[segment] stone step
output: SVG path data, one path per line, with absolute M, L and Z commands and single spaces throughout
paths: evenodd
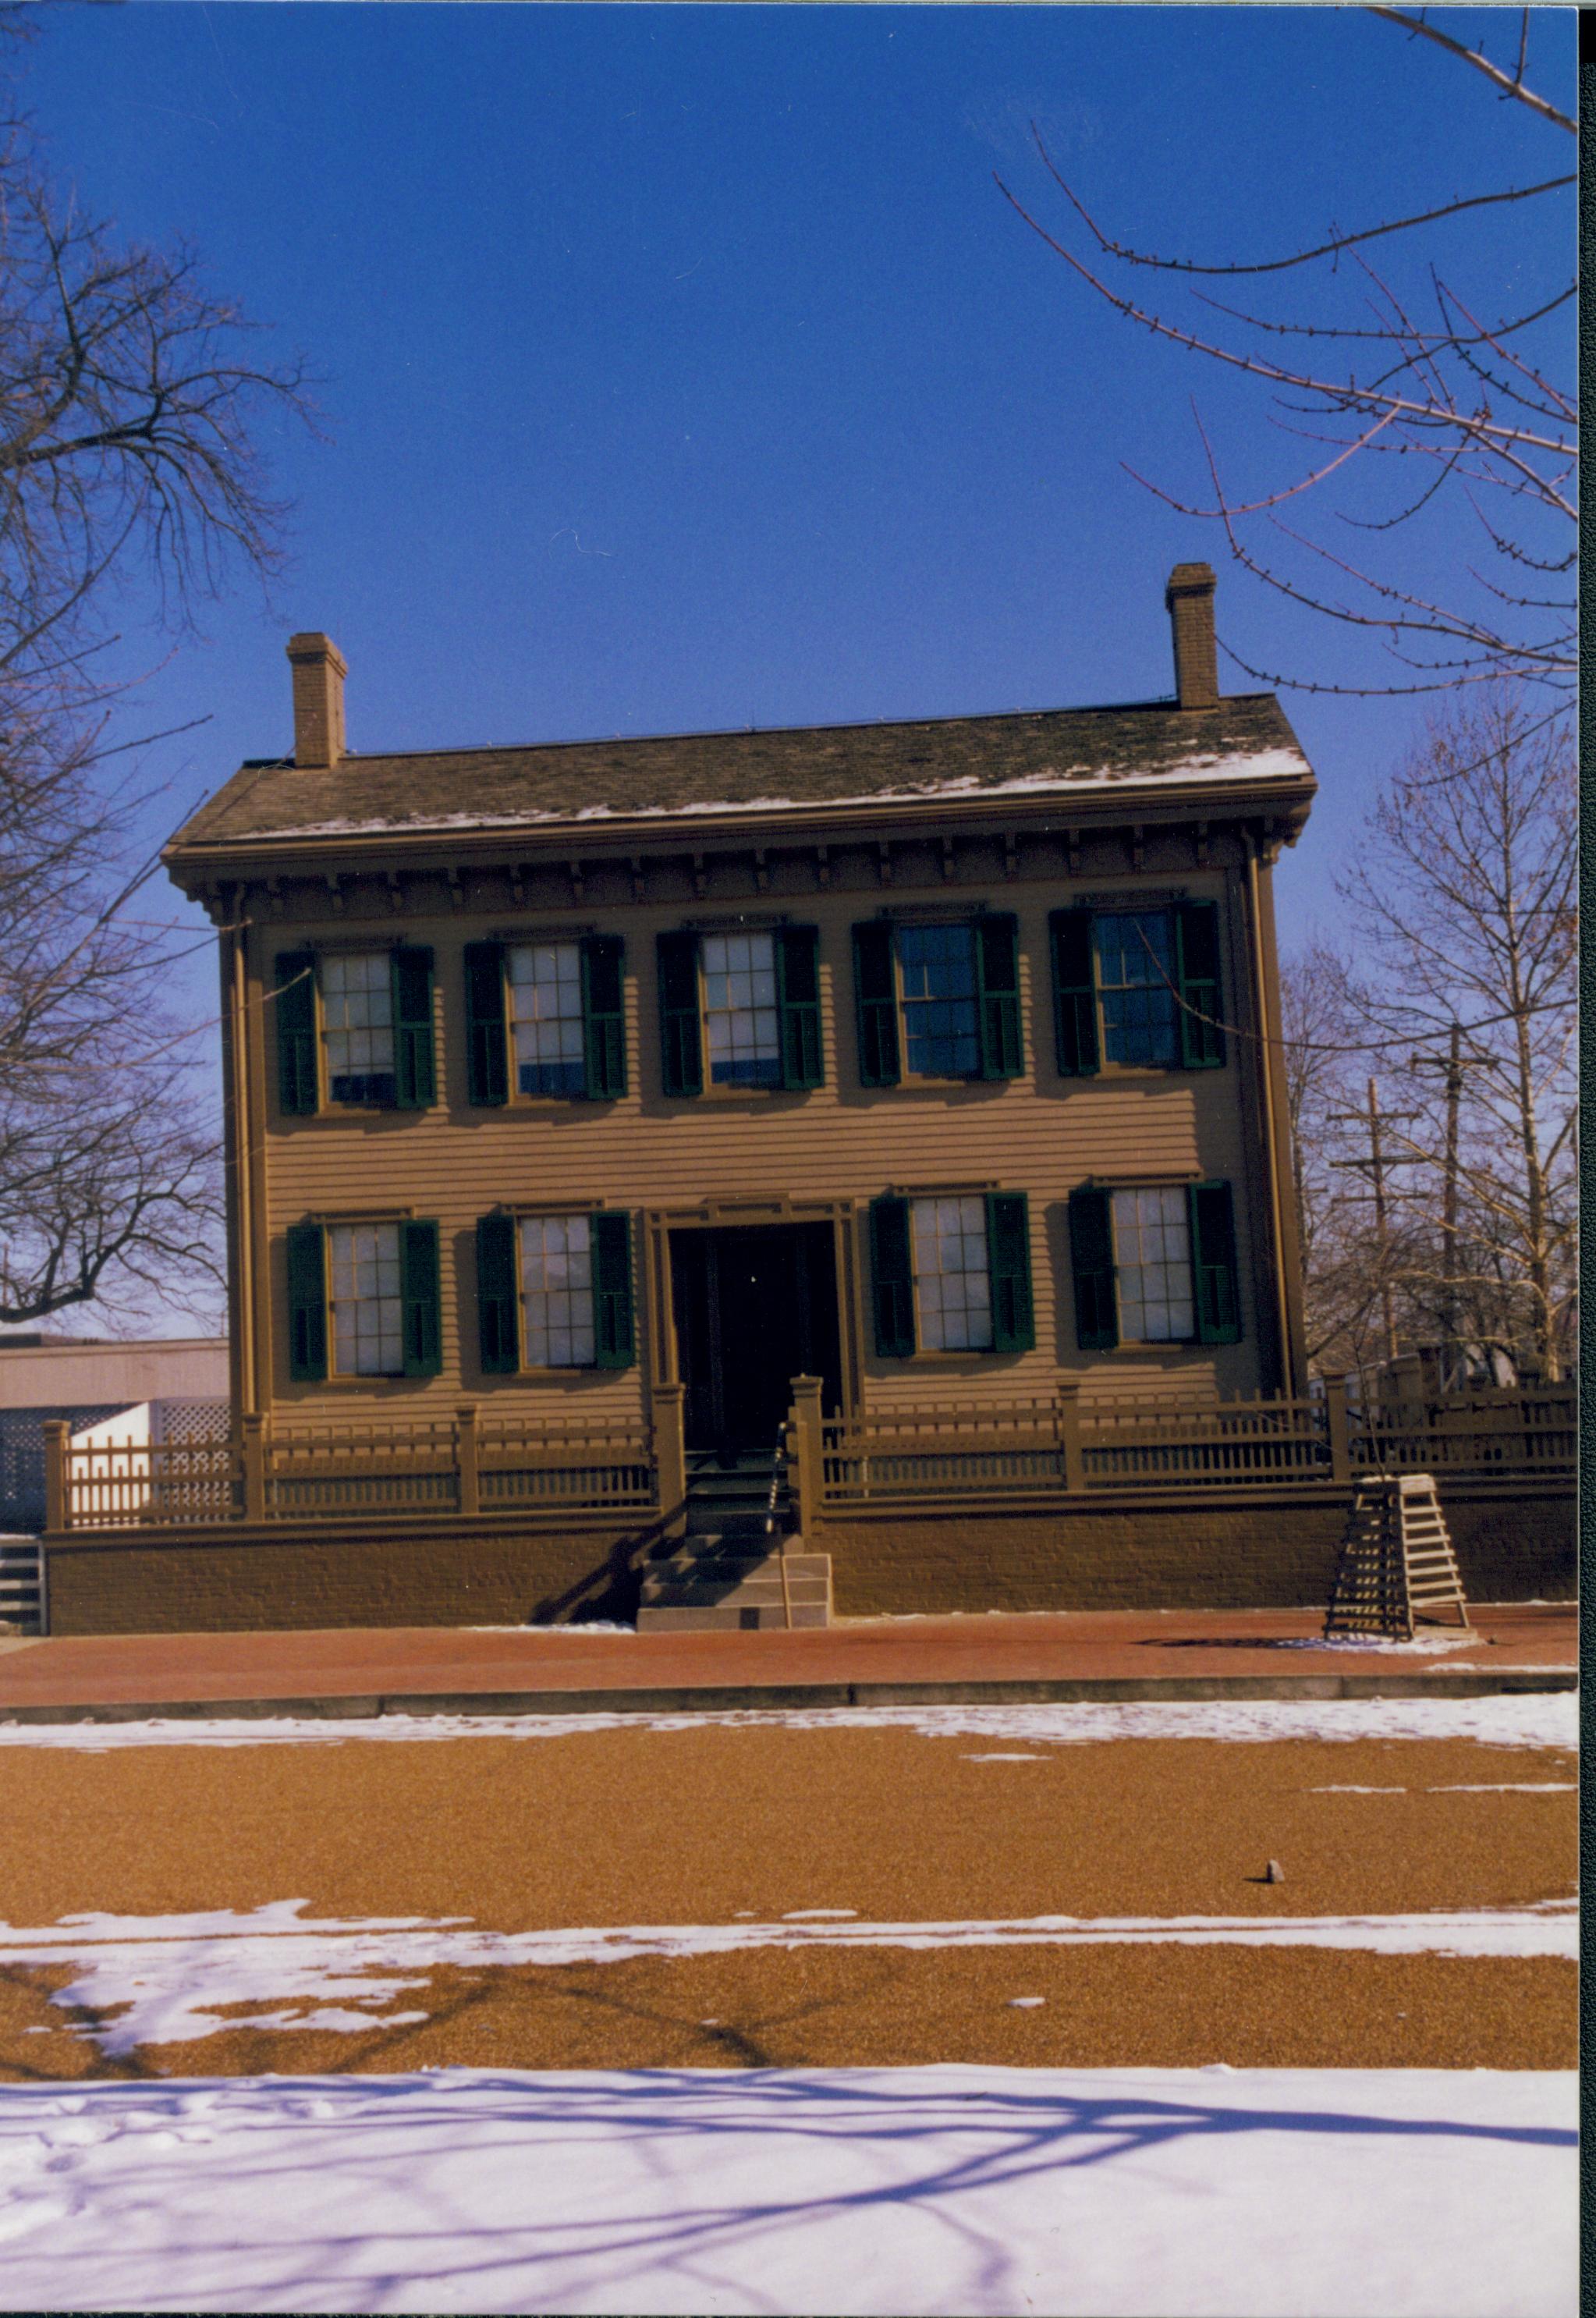
M 638 1631 L 673 1631 L 785 1630 L 787 1622 L 785 1608 L 779 1602 L 773 1606 L 723 1604 L 709 1605 L 641 1604 L 637 1616 Z M 794 1630 L 828 1627 L 830 1622 L 829 1604 L 802 1604 L 794 1602 L 791 1624 Z

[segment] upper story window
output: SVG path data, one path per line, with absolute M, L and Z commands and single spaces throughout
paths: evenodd
M 1105 1064 L 1133 1068 L 1212 1068 L 1224 1062 L 1217 903 L 1198 901 L 1166 908 L 1100 911 L 1077 907 L 1051 913 L 1050 925 L 1058 1068 L 1066 1076 L 1093 1074 Z
M 805 1090 L 823 1083 L 824 1067 L 820 998 L 818 929 L 802 924 L 702 932 L 687 928 L 660 933 L 657 945 L 663 1089 L 668 1096 L 695 1097 L 709 1086 L 730 1090 Z
M 897 931 L 896 948 L 903 1029 L 904 1066 L 910 1075 L 927 1077 L 972 1076 L 981 1062 L 975 936 L 970 925 L 905 926 Z
M 429 1377 L 440 1371 L 442 1334 L 438 1225 L 435 1221 L 377 1220 L 296 1224 L 286 1234 L 289 1371 L 295 1381 L 377 1376 Z
M 1035 1348 L 1027 1199 L 1023 1192 L 976 1192 L 910 1197 L 891 1194 L 873 1200 L 869 1213 L 869 1244 L 875 1350 L 880 1357 L 908 1358 L 919 1352 L 1021 1352 Z
M 464 948 L 468 1101 L 475 1107 L 502 1107 L 514 1091 L 521 1096 L 609 1101 L 626 1093 L 627 1077 L 623 1005 L 623 943 L 618 936 L 594 934 L 573 940 L 508 945 L 499 940 L 471 941 Z
M 1121 1343 L 1232 1343 L 1241 1340 L 1238 1277 L 1231 1185 L 1221 1181 L 1172 1186 L 1083 1187 L 1070 1196 L 1069 1217 L 1077 1339 L 1082 1349 L 1111 1349 Z
M 782 1083 L 782 1056 L 775 935 L 768 931 L 704 935 L 702 954 L 704 1016 L 711 1083 L 726 1085 L 774 1086 Z
M 272 995 L 277 1047 L 279 1107 L 285 1114 L 304 1116 L 332 1107 L 426 1109 L 435 1101 L 433 957 L 430 948 L 400 945 L 388 950 L 279 953 L 275 960 L 275 986 Z
M 333 954 L 323 959 L 321 978 L 322 1025 L 327 1091 L 330 1102 L 391 1106 L 395 1093 L 393 998 L 389 957 L 384 953 Z
M 581 948 L 577 942 L 512 946 L 505 955 L 508 1007 L 518 1091 L 526 1095 L 586 1096 L 587 1065 Z
M 855 925 L 853 934 L 861 1081 L 867 1086 L 896 1085 L 906 1078 L 1000 1080 L 1018 1075 L 1023 1067 L 1016 919 L 1008 913 L 984 912 L 961 922 L 897 923 L 883 919 Z

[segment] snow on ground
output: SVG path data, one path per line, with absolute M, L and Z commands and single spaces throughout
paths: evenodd
M 68 1966 L 79 1975 L 51 1999 L 99 2015 L 94 2040 L 113 2057 L 148 2044 L 195 2040 L 229 2027 L 363 2031 L 428 2017 L 425 2011 L 372 2014 L 425 1984 L 432 1971 L 605 1965 L 647 1956 L 676 1960 L 770 1948 L 897 1948 L 915 1951 L 1109 1945 L 1334 1948 L 1391 1954 L 1429 1954 L 1474 1957 L 1577 1956 L 1578 1904 L 1571 1900 L 1516 1908 L 1366 1916 L 1095 1918 L 1051 1915 L 1009 1919 L 860 1921 L 839 1910 L 800 1910 L 776 1922 L 547 1927 L 506 1934 L 476 1928 L 468 1918 L 301 1919 L 307 1901 L 290 1899 L 242 1913 L 223 1909 L 162 1917 L 75 1916 L 52 1927 L 0 1927 L 0 1969 Z M 276 2007 L 224 2016 L 219 2007 Z
M 0 2308 L 84 2311 L 1054 2314 L 1054 2318 L 1572 2318 L 1576 2305 L 1576 2078 L 1565 2073 L 1395 2071 L 1058 2071 L 950 2067 L 896 2070 L 557 2073 L 465 2071 L 395 2076 L 0 2088 Z
M 226 1717 L 50 1724 L 0 1723 L 0 1744 L 103 1751 L 130 1746 L 247 1746 L 291 1743 L 407 1742 L 484 1738 L 531 1740 L 621 1730 L 681 1734 L 713 1727 L 816 1730 L 900 1729 L 933 1738 L 969 1738 L 1057 1745 L 1145 1738 L 1234 1741 L 1474 1740 L 1498 1747 L 1574 1750 L 1578 1742 L 1578 1695 L 1564 1691 L 1455 1699 L 1279 1700 L 972 1706 L 886 1706 L 614 1713 L 436 1714 L 393 1711 L 377 1717 Z

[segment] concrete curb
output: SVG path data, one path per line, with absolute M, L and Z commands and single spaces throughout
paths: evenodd
M 770 1685 L 702 1685 L 596 1690 L 370 1694 L 300 1697 L 0 1705 L 0 1732 L 8 1725 L 111 1723 L 155 1720 L 363 1719 L 394 1716 L 499 1717 L 596 1713 L 644 1714 L 777 1711 L 816 1708 L 1292 1700 L 1449 1699 L 1571 1693 L 1578 1688 L 1578 1673 L 1570 1667 L 1542 1671 L 1326 1674 L 925 1682 L 844 1682 Z

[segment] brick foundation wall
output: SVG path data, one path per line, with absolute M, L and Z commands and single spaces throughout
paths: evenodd
M 635 1532 L 514 1533 L 493 1528 L 482 1533 L 397 1521 L 375 1533 L 346 1530 L 282 1535 L 195 1533 L 181 1541 L 47 1539 L 49 1631 L 58 1635 L 437 1625 L 515 1625 L 599 1618 L 626 1622 L 634 1617 L 640 1585 L 633 1566 L 650 1541 Z
M 1275 1495 L 1164 1496 L 1034 1513 L 923 1516 L 879 1514 L 828 1523 L 816 1542 L 832 1555 L 835 1608 L 839 1617 L 991 1610 L 1219 1609 L 1320 1605 L 1326 1603 L 1347 1511 L 1347 1493 L 1328 1488 Z M 1575 1592 L 1574 1502 L 1572 1488 L 1531 1481 L 1517 1484 L 1454 1482 L 1440 1494 L 1466 1595 L 1475 1602 L 1567 1598 Z
M 126 1533 L 45 1540 L 50 1632 L 64 1635 L 380 1626 L 545 1623 L 598 1618 L 629 1622 L 636 1613 L 639 1566 L 653 1533 L 596 1526 L 554 1532 L 397 1520 L 378 1529 L 327 1525 L 309 1533 L 195 1530 L 178 1539 Z M 1328 1487 L 1278 1493 L 1170 1493 L 1043 1511 L 943 1515 L 901 1510 L 829 1523 L 811 1542 L 832 1556 L 835 1607 L 838 1616 L 995 1611 L 1288 1607 L 1325 1603 L 1347 1508 L 1346 1493 Z M 1447 1483 L 1441 1496 L 1468 1597 L 1475 1602 L 1570 1598 L 1575 1590 L 1574 1501 L 1571 1485 L 1531 1480 Z

